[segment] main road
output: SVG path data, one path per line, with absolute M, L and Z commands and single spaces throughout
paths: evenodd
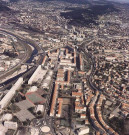
M 85 49 L 81 49 L 82 52 L 87 55 L 87 57 L 91 59 L 91 71 L 90 75 L 87 75 L 87 82 L 89 86 L 95 93 L 98 92 L 99 92 L 99 96 L 97 96 L 97 98 L 100 97 L 101 93 L 107 97 L 107 95 L 105 95 L 105 93 L 100 89 L 95 86 L 95 84 L 93 84 L 92 79 L 95 73 L 96 63 L 94 57 L 93 58 L 92 54 L 90 54 L 87 50 L 87 46 L 91 44 L 91 42 L 92 44 L 94 40 L 91 40 L 89 43 L 85 44 Z M 106 130 L 106 134 L 118 135 L 118 133 L 117 133 L 112 129 L 111 128 L 111 127 L 104 122 L 103 118 L 102 120 L 100 120 L 97 112 L 97 108 L 95 107 L 97 103 L 98 101 L 96 100 L 97 102 L 96 101 L 93 108 L 94 108 L 95 117 L 96 121 L 101 125 L 99 126 L 102 126 L 103 131 L 104 129 L 104 133 Z M 102 131 L 98 128 L 94 128 L 95 130 L 100 132 Z M 91 119 L 91 117 L 89 114 L 89 119 Z M 91 120 L 91 125 L 93 125 L 93 123 Z M 104 126 L 103 123 L 105 123 L 105 124 Z M 108 126 L 108 130 L 107 128 Z M 83 43 L 84 45 L 84 42 Z M 106 125 L 106 128 L 105 126 Z

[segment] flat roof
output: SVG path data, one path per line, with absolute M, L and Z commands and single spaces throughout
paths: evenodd
M 27 100 L 24 100 L 17 103 L 14 103 L 22 110 L 24 110 L 35 106 Z
M 31 120 L 35 118 L 35 116 L 27 110 L 22 110 L 14 114 L 19 120 L 23 122 L 27 120 L 27 119 Z

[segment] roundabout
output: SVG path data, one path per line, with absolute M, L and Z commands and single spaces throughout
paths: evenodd
M 50 132 L 50 127 L 46 126 L 43 126 L 41 129 L 41 130 L 43 133 L 47 133 Z

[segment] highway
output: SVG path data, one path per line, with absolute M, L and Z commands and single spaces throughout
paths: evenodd
M 20 66 L 24 64 L 22 63 L 30 64 L 31 64 L 31 63 L 33 59 L 40 50 L 41 53 L 41 49 L 42 50 L 42 54 L 40 55 L 39 60 L 38 60 L 36 65 L 42 64 L 41 63 L 43 58 L 45 54 L 45 52 L 36 44 L 32 41 L 30 39 L 26 39 L 18 35 L 6 30 L 4 30 L 0 28 L 0 31 L 4 33 L 5 34 L 15 37 L 16 39 L 21 41 L 23 42 L 25 47 L 26 47 L 26 57 L 21 61 L 23 62 L 21 62 L 13 68 L 1 75 L 0 78 L 4 78 L 10 75 L 15 72 L 17 68 L 22 67 Z M 10 85 L 18 79 L 18 77 L 20 77 L 24 75 L 24 72 L 23 74 L 19 74 L 19 75 L 9 79 L 10 80 L 8 80 L 4 83 L 0 84 L 0 86 L 2 86 L 4 87 L 0 88 L 0 92 L 1 90 L 5 90 L 3 89 L 8 87 L 7 86 L 4 86 L 6 83 L 7 82 L 8 82 L 8 86 L 9 86 L 10 83 Z M 30 45 L 31 46 L 35 49 L 32 51 Z M 27 53 L 30 51 L 31 51 L 31 53 Z
M 20 64 L 26 62 L 26 61 L 30 56 L 32 52 L 31 48 L 29 46 L 25 46 L 24 43 L 25 42 L 22 42 L 25 49 L 25 56 L 21 59 L 20 63 L 8 70 L 2 74 L 0 75 L 0 79 L 2 79 L 6 77 L 8 75 L 13 74 L 11 73 L 16 72 L 14 71 L 22 65 Z M 4 34 L 6 34 L 5 32 Z M 27 52 L 28 52 L 28 53 L 27 54 Z

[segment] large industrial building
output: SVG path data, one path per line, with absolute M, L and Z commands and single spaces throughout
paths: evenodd
M 2 109 L 6 107 L 13 97 L 18 89 L 20 88 L 23 83 L 23 78 L 19 78 L 17 81 L 9 91 L 3 98 L 0 102 L 0 109 Z
M 38 67 L 29 80 L 28 83 L 30 85 L 35 82 L 43 81 L 42 80 L 43 78 L 47 72 L 47 70 L 43 70 L 41 65 L 38 66 Z

